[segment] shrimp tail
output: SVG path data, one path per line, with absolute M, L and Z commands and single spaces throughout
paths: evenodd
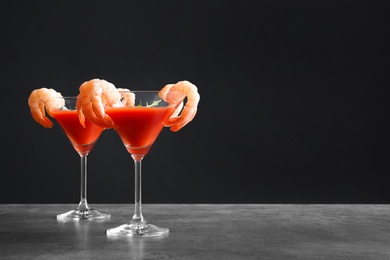
M 184 104 L 183 100 L 181 103 L 180 101 L 180 103 L 176 109 L 173 113 L 170 118 L 173 118 L 178 116 L 183 108 Z
M 49 118 L 45 116 L 45 109 L 43 105 L 40 105 L 38 109 L 39 111 L 40 112 L 31 110 L 31 112 L 33 119 L 44 127 L 47 128 L 52 128 L 53 124 L 53 123 Z
M 79 116 L 79 120 L 81 124 L 85 127 L 85 121 L 87 117 L 89 121 L 90 121 L 106 129 L 108 128 L 112 128 L 114 125 L 113 121 L 112 120 L 109 116 L 105 114 L 97 116 L 97 113 L 94 111 L 97 111 L 96 107 L 94 110 L 92 103 L 91 106 L 93 107 L 89 109 L 80 109 L 78 112 Z
M 85 117 L 83 113 L 82 114 L 82 110 L 79 110 L 77 111 L 78 115 L 80 124 L 85 128 L 86 128 L 85 121 Z
M 192 121 L 195 116 L 197 111 L 197 107 L 192 107 L 184 106 L 183 110 L 181 112 L 180 116 L 171 117 L 166 121 L 165 126 L 170 127 L 170 130 L 174 132 L 176 132 Z

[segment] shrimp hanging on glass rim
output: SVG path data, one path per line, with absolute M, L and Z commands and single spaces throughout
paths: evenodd
M 124 106 L 134 106 L 135 104 L 135 94 L 128 89 L 126 88 L 118 88 L 119 93 L 120 91 L 121 97 L 122 97 L 121 102 L 123 105 Z
M 28 104 L 30 108 L 30 111 L 34 120 L 46 128 L 52 128 L 53 122 L 44 114 L 46 110 L 50 116 L 50 110 L 57 109 L 63 107 L 65 102 L 61 93 L 56 91 L 51 88 L 40 88 L 32 91 L 28 99 Z
M 85 127 L 85 118 L 98 125 L 104 128 L 112 128 L 114 124 L 111 118 L 106 114 L 104 110 L 105 106 L 109 106 L 114 107 L 121 103 L 121 95 L 118 89 L 111 83 L 103 79 L 93 79 L 83 83 L 79 88 L 79 94 L 77 97 L 77 102 L 76 104 L 78 112 L 79 118 L 80 123 Z
M 103 79 L 92 79 L 85 82 L 78 88 L 80 92 L 77 99 L 77 106 L 80 123 L 85 127 L 85 118 L 98 125 L 104 128 L 114 128 L 114 123 L 110 117 L 104 111 L 105 107 L 114 107 L 133 106 L 135 101 L 135 95 L 129 89 L 123 88 L 116 88 L 115 85 Z
M 160 90 L 159 95 L 162 99 L 169 103 L 176 103 L 180 101 L 178 100 L 182 98 L 183 93 L 187 99 L 185 106 L 183 100 L 171 117 L 165 122 L 165 126 L 170 128 L 171 131 L 176 132 L 178 131 L 191 121 L 193 120 L 197 112 L 197 108 L 200 98 L 197 87 L 189 81 L 183 80 L 185 81 L 180 81 L 175 84 L 167 84 Z

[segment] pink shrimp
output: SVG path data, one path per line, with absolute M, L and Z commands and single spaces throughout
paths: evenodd
M 169 120 L 165 124 L 165 126 L 170 127 L 171 131 L 176 132 L 178 131 L 187 124 L 192 121 L 195 116 L 197 112 L 197 106 L 199 102 L 200 98 L 197 87 L 193 84 L 188 81 L 180 81 L 175 84 L 169 84 L 165 86 L 161 89 L 159 94 L 162 99 L 169 103 L 178 103 L 182 98 L 183 94 L 187 97 L 187 101 L 183 109 L 183 100 Z
M 134 106 L 135 102 L 135 94 L 130 91 L 129 89 L 123 88 L 118 88 L 118 90 L 120 93 L 122 97 L 122 99 L 121 103 L 125 106 Z
M 118 90 L 113 84 L 102 79 L 93 79 L 83 83 L 79 89 L 80 92 L 76 103 L 78 111 L 80 123 L 85 127 L 85 118 L 104 128 L 112 128 L 114 124 L 111 118 L 105 113 L 104 108 L 106 106 L 117 106 L 118 102 L 121 102 L 121 95 Z
M 45 112 L 46 108 L 49 115 L 51 109 L 58 109 L 64 106 L 64 100 L 60 98 L 50 99 L 46 100 L 47 98 L 56 97 L 62 97 L 61 93 L 58 92 L 51 88 L 50 89 L 46 88 L 39 88 L 41 89 L 36 89 L 32 91 L 28 99 L 28 104 L 30 108 L 30 111 L 34 120 L 46 128 L 52 128 L 53 124 L 51 120 L 45 116 Z

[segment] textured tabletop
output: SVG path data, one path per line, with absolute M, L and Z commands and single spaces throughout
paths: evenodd
M 103 222 L 84 221 L 67 223 L 57 222 L 55 215 L 72 209 L 77 205 L 65 204 L 0 204 L 0 259 L 225 259 L 379 259 L 390 259 L 390 205 L 354 205 L 246 204 L 143 204 L 143 215 L 150 223 L 169 228 L 169 235 L 162 237 L 113 239 L 106 236 L 105 230 L 128 222 L 133 214 L 133 204 L 91 204 L 93 208 L 113 214 L 111 220 Z

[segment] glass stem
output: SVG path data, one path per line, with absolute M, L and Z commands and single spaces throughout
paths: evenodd
M 81 181 L 80 198 L 81 196 L 80 202 L 77 208 L 77 210 L 89 210 L 89 207 L 87 201 L 87 155 L 80 155 L 81 167 Z
M 135 173 L 135 205 L 133 219 L 132 217 L 131 223 L 136 224 L 146 224 L 146 220 L 144 218 L 142 214 L 141 191 L 141 171 L 142 173 L 141 163 L 142 159 L 134 159 Z

